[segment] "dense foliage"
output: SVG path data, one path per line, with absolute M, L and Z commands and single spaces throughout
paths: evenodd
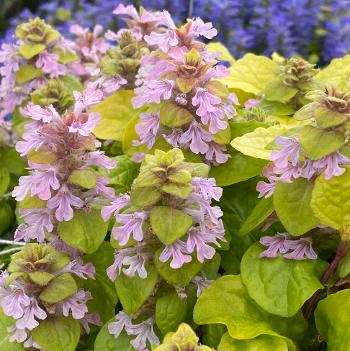
M 40 18 L 33 18 L 16 26 L 14 42 L 2 44 L 0 55 L 0 244 L 4 247 L 0 254 L 0 350 L 94 351 L 235 351 L 349 350 L 348 325 L 350 321 L 350 255 L 348 248 L 350 233 L 350 84 L 350 55 L 335 59 L 322 69 L 298 56 L 287 58 L 275 53 L 269 57 L 248 53 L 236 61 L 220 42 L 212 41 L 219 33 L 212 23 L 196 17 L 178 26 L 167 11 L 150 11 L 121 4 L 112 12 L 127 24 L 116 32 L 98 25 L 89 30 L 76 23 L 71 27 L 72 41 Z

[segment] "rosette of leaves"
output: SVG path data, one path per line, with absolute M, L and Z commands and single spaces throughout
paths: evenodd
M 189 325 L 185 323 L 181 323 L 176 332 L 172 332 L 167 334 L 164 339 L 162 344 L 156 347 L 155 347 L 154 351 L 210 351 L 213 349 L 204 345 L 199 345 L 199 339 L 195 333 Z
M 277 80 L 269 82 L 266 86 L 264 94 L 264 98 L 269 101 L 277 101 L 285 104 L 290 103 L 294 106 L 299 107 L 305 103 L 305 93 L 316 88 L 317 84 L 313 79 L 319 70 L 315 68 L 315 65 L 308 62 L 300 57 L 293 57 L 288 59 L 280 56 L 275 53 L 272 57 L 277 66 L 276 68 Z
M 106 77 L 118 75 L 127 81 L 127 85 L 123 85 L 123 89 L 133 89 L 135 86 L 135 77 L 139 69 L 141 64 L 140 60 L 145 54 L 149 53 L 149 50 L 144 42 L 135 39 L 131 32 L 126 31 L 121 33 L 118 46 L 109 49 L 106 54 L 102 59 L 100 63 L 101 71 Z

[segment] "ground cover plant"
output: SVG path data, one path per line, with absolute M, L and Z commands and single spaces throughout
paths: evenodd
M 115 31 L 98 26 L 89 29 L 74 23 L 69 39 L 39 17 L 17 25 L 14 42 L 2 44 L 0 54 L 0 245 L 0 340 L 1 350 L 35 350 L 58 351 L 90 350 L 161 351 L 240 351 L 267 350 L 286 351 L 349 350 L 348 324 L 350 320 L 350 253 L 347 248 L 350 235 L 350 85 L 350 56 L 346 55 L 320 67 L 298 56 L 284 57 L 277 53 L 267 57 L 250 53 L 236 60 L 216 38 L 219 31 L 210 23 L 196 16 L 179 25 L 167 11 L 156 11 L 120 4 L 112 12 L 126 25 Z

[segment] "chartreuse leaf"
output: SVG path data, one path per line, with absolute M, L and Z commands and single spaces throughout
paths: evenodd
M 340 278 L 345 278 L 349 273 L 350 275 L 350 250 L 347 250 L 346 254 L 345 255 L 340 261 L 337 268 L 337 272 Z
M 72 317 L 57 316 L 55 317 L 50 317 L 44 321 L 40 321 L 39 326 L 33 329 L 31 333 L 33 340 L 38 344 L 44 349 L 48 351 L 75 351 L 79 341 L 80 335 L 80 325 L 79 321 L 72 318 Z
M 198 299 L 194 309 L 194 322 L 198 324 L 212 324 L 218 323 L 226 325 L 229 333 L 232 338 L 239 339 L 252 339 L 261 335 L 284 336 L 296 339 L 300 338 L 305 332 L 306 328 L 306 323 L 301 315 L 299 314 L 292 318 L 284 318 L 268 314 L 255 303 L 249 296 L 244 286 L 241 281 L 240 276 L 227 275 L 218 279 L 204 290 Z
M 193 117 L 190 111 L 183 107 L 172 102 L 164 101 L 160 107 L 160 120 L 162 125 L 172 128 L 179 127 L 192 121 Z
M 211 42 L 207 44 L 207 49 L 209 52 L 214 53 L 220 52 L 220 56 L 217 57 L 217 59 L 224 61 L 226 61 L 232 64 L 236 61 L 235 60 L 229 51 L 222 43 L 218 42 Z
M 56 303 L 62 300 L 75 294 L 77 290 L 77 285 L 74 279 L 70 273 L 64 273 L 51 280 L 49 284 L 42 290 L 39 296 L 41 300 L 46 302 L 52 304 Z
M 129 336 L 125 331 L 122 331 L 120 335 L 116 338 L 114 335 L 110 334 L 108 330 L 108 325 L 114 320 L 111 320 L 103 326 L 97 335 L 94 346 L 94 351 L 114 351 L 118 350 L 123 351 L 135 351 L 135 349 L 130 345 L 130 341 L 135 338 L 133 335 Z
M 29 81 L 40 76 L 42 74 L 41 70 L 32 65 L 26 64 L 27 65 L 22 65 L 18 71 L 17 70 L 15 74 L 16 76 L 16 81 L 19 83 L 24 83 Z
M 87 169 L 77 169 L 79 170 L 74 170 L 70 175 L 68 180 L 72 183 L 80 186 L 87 189 L 90 189 L 96 186 L 96 174 L 94 171 Z
M 6 192 L 10 183 L 10 174 L 6 167 L 0 166 L 0 197 Z
M 95 268 L 95 279 L 88 279 L 84 280 L 84 288 L 92 294 L 92 299 L 88 301 L 87 305 L 90 313 L 93 312 L 97 312 L 100 316 L 103 322 L 106 322 L 115 315 L 115 306 L 118 300 L 118 299 L 114 284 L 108 277 L 106 273 L 106 269 L 113 264 L 114 258 L 114 250 L 108 242 L 103 242 L 97 251 L 92 254 L 84 256 L 85 262 L 91 262 Z
M 350 319 L 350 290 L 346 289 L 331 295 L 320 301 L 315 311 L 315 320 L 317 329 L 322 336 L 327 340 L 327 350 L 333 351 L 348 351 L 350 348 L 350 331 L 349 327 Z
M 245 155 L 261 159 L 269 160 L 271 151 L 265 147 L 274 141 L 276 137 L 282 134 L 288 130 L 288 128 L 280 125 L 276 125 L 269 128 L 260 127 L 249 133 L 243 135 L 232 140 L 231 146 Z
M 316 216 L 320 219 L 321 223 L 342 231 L 346 231 L 350 224 L 350 168 L 347 166 L 344 174 L 340 176 L 335 176 L 328 180 L 325 179 L 323 175 L 319 176 L 316 180 L 313 192 L 312 191 L 311 207 Z
M 342 132 L 334 131 L 329 131 L 319 128 L 308 125 L 300 129 L 299 137 L 301 145 L 307 156 L 313 160 L 317 160 L 331 153 L 336 151 L 344 145 L 344 135 Z
M 29 152 L 28 156 L 28 160 L 34 163 L 43 164 L 49 164 L 54 162 L 57 158 L 56 154 L 55 154 L 46 147 L 42 146 L 37 150 L 34 149 Z
M 152 205 L 158 202 L 162 195 L 161 191 L 160 191 L 155 187 L 136 187 L 132 189 L 131 196 L 131 203 L 135 206 L 143 207 Z
M 30 44 L 22 43 L 19 47 L 19 53 L 27 60 L 31 59 L 32 58 L 45 50 L 46 46 L 43 44 L 38 43 L 36 44 Z
M 273 195 L 273 202 L 275 210 L 281 222 L 289 233 L 296 236 L 302 235 L 312 229 L 319 224 L 319 219 L 314 214 L 310 205 L 313 187 L 313 184 L 303 178 L 300 178 L 293 181 L 293 183 L 288 183 L 278 182 Z
M 275 80 L 273 81 L 268 83 L 265 88 L 265 99 L 271 101 L 275 101 L 283 103 L 286 103 L 294 97 L 298 91 L 296 88 L 293 88 L 286 85 L 280 80 Z
M 79 249 L 85 253 L 92 253 L 98 249 L 98 248 L 104 240 L 107 232 L 107 224 L 102 220 L 99 210 L 91 210 L 89 213 L 82 210 L 77 211 L 75 211 L 73 219 L 69 221 L 59 223 L 58 227 L 58 231 L 60 238 L 69 245 Z
M 129 277 L 122 274 L 118 276 L 115 282 L 115 285 L 118 296 L 123 308 L 127 314 L 131 314 L 138 310 L 142 305 L 148 298 L 153 291 L 158 278 L 158 273 L 153 265 L 149 265 L 146 269 L 147 269 L 147 276 L 144 280 L 137 275 L 133 277 Z
M 230 152 L 231 156 L 227 162 L 223 164 L 216 167 L 211 167 L 210 173 L 209 177 L 214 177 L 218 186 L 225 186 L 241 182 L 258 175 L 261 173 L 262 169 L 267 161 L 247 156 L 241 153 L 233 151 L 235 152 Z
M 312 296 L 314 292 L 323 287 L 319 280 L 327 267 L 325 262 L 318 260 L 289 260 L 282 257 L 278 257 L 274 259 L 260 258 L 259 256 L 265 249 L 261 244 L 255 243 L 247 250 L 242 259 L 241 264 L 241 277 L 244 284 L 247 288 L 249 296 L 254 299 L 257 304 L 265 310 L 270 313 L 285 317 L 289 317 L 295 315 L 304 303 L 307 300 Z
M 262 198 L 254 208 L 252 211 L 243 223 L 239 230 L 238 236 L 242 236 L 247 234 L 254 229 L 264 222 L 274 211 L 274 207 L 271 196 L 270 198 Z
M 156 206 L 151 209 L 150 215 L 150 221 L 152 229 L 157 236 L 164 244 L 169 245 L 184 236 L 192 225 L 192 217 L 180 210 L 171 207 L 163 206 Z
M 179 324 L 186 320 L 187 310 L 187 298 L 180 298 L 175 290 L 167 292 L 157 298 L 156 303 L 155 314 L 155 318 L 157 326 L 163 335 L 169 332 L 176 330 Z
M 38 285 L 42 286 L 46 286 L 51 280 L 55 278 L 55 275 L 45 271 L 35 271 L 33 272 L 29 272 L 28 274 L 31 281 Z
M 24 351 L 24 349 L 23 345 L 16 342 L 10 342 L 9 339 L 10 333 L 7 332 L 7 328 L 11 326 L 15 323 L 15 320 L 11 317 L 6 316 L 3 312 L 1 307 L 0 310 L 0 347 L 1 351 Z
M 348 79 L 350 75 L 350 55 L 345 55 L 344 57 L 340 58 L 333 59 L 330 64 L 320 71 L 313 79 L 317 81 L 326 86 L 333 86 L 340 89 L 347 89 L 349 84 Z
M 159 256 L 163 249 L 159 249 L 156 253 L 155 258 L 155 265 L 158 272 L 161 277 L 170 284 L 174 285 L 183 286 L 187 286 L 193 277 L 200 271 L 203 266 L 203 263 L 200 263 L 196 258 L 192 257 L 192 261 L 183 265 L 180 269 L 174 269 L 170 267 L 170 260 L 164 263 L 159 260 Z
M 134 94 L 131 90 L 121 90 L 108 97 L 100 103 L 95 106 L 91 111 L 100 113 L 101 117 L 97 126 L 93 132 L 99 139 L 110 139 L 120 141 L 122 141 L 124 129 L 134 113 L 133 106 L 132 108 L 131 100 Z
M 245 340 L 241 340 L 233 339 L 227 332 L 222 338 L 220 343 L 218 347 L 218 351 L 281 351 L 297 351 L 297 347 L 295 345 L 292 341 L 285 338 L 267 335 L 262 335 L 257 337 L 253 339 Z
M 267 83 L 278 78 L 275 72 L 277 65 L 269 58 L 248 53 L 234 63 L 230 69 L 230 75 L 220 81 L 225 84 L 231 89 L 239 89 L 243 91 L 257 95 L 261 94 L 264 90 Z
M 1 165 L 5 166 L 8 170 L 11 173 L 17 175 L 23 175 L 25 172 L 26 163 L 25 162 L 20 156 L 14 148 L 6 147 L 1 147 L 0 150 L 0 159 Z
M 67 49 L 63 49 L 57 46 L 51 51 L 54 53 L 58 54 L 59 58 L 58 59 L 59 62 L 64 64 L 72 62 L 78 61 L 78 57 L 75 53 L 74 51 Z

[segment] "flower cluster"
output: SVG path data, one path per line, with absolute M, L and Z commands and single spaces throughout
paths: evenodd
M 68 70 L 66 66 L 67 63 L 76 60 L 76 56 L 70 47 L 70 43 L 64 39 L 57 31 L 40 19 L 36 18 L 29 21 L 18 26 L 16 30 L 16 36 L 17 42 L 14 44 L 3 44 L 0 53 L 0 62 L 2 66 L 0 69 L 1 78 L 0 93 L 0 120 L 3 120 L 5 116 L 14 112 L 16 106 L 20 106 L 28 97 L 29 94 L 39 87 L 45 84 L 48 79 L 58 77 L 67 74 Z
M 259 193 L 259 197 L 269 197 L 273 194 L 277 182 L 291 183 L 298 178 L 304 178 L 308 180 L 313 180 L 322 173 L 327 180 L 335 176 L 341 176 L 346 170 L 341 166 L 350 163 L 350 159 L 344 156 L 338 151 L 333 152 L 317 160 L 310 159 L 304 151 L 297 137 L 290 137 L 278 136 L 275 141 L 276 145 L 282 148 L 279 150 L 273 150 L 270 157 L 271 161 L 263 170 L 263 174 L 268 180 L 268 182 L 263 181 L 259 181 L 257 185 L 257 190 Z
M 69 255 L 55 250 L 52 246 L 43 244 L 27 244 L 22 251 L 12 255 L 8 269 L 0 274 L 0 305 L 5 315 L 14 318 L 15 324 L 7 328 L 10 335 L 9 339 L 11 342 L 24 343 L 25 347 L 41 348 L 31 337 L 32 330 L 38 327 L 41 321 L 46 319 L 60 316 L 69 317 L 79 321 L 87 333 L 89 332 L 89 324 L 102 325 L 97 314 L 88 314 L 87 302 L 91 297 L 90 293 L 78 287 L 76 280 L 73 275 L 79 276 L 72 268 Z
M 150 105 L 149 111 L 142 113 L 140 117 L 141 121 L 135 128 L 141 140 L 134 141 L 134 146 L 146 145 L 149 150 L 155 143 L 157 137 L 161 137 L 172 146 L 190 150 L 194 153 L 203 156 L 204 160 L 209 163 L 218 164 L 226 162 L 229 156 L 225 151 L 230 138 L 230 130 L 228 122 L 236 113 L 233 103 L 238 104 L 236 95 L 227 91 L 226 87 L 216 79 L 227 76 L 228 70 L 215 59 L 219 54 L 209 53 L 205 45 L 195 39 L 202 37 L 209 39 L 213 38 L 217 32 L 210 23 L 205 23 L 199 18 L 189 21 L 183 26 L 177 29 L 170 21 L 166 31 L 160 33 L 154 32 L 144 38 L 149 45 L 158 46 L 158 50 L 142 58 L 137 82 L 140 86 L 135 89 L 136 95 L 132 101 L 135 108 Z
M 223 224 L 221 220 L 222 212 L 219 207 L 211 205 L 212 200 L 218 201 L 222 194 L 222 188 L 216 187 L 214 178 L 204 178 L 198 175 L 195 169 L 191 169 L 191 165 L 185 162 L 182 152 L 178 149 L 174 149 L 166 153 L 157 149 L 154 155 L 147 155 L 141 166 L 140 173 L 133 183 L 130 195 L 124 194 L 115 199 L 110 206 L 102 207 L 102 216 L 106 221 L 113 215 L 117 224 L 112 228 L 112 235 L 122 248 L 117 250 L 114 265 L 107 270 L 112 281 L 122 272 L 129 276 L 133 276 L 137 273 L 142 279 L 148 275 L 145 266 L 149 261 L 154 259 L 152 253 L 156 247 L 159 251 L 159 260 L 164 263 L 170 261 L 170 268 L 177 269 L 192 261 L 192 253 L 196 253 L 197 261 L 203 262 L 212 258 L 216 254 L 213 245 L 220 247 L 219 241 L 225 241 Z M 172 224 L 173 228 L 166 228 Z M 147 192 L 148 196 L 144 197 Z
M 312 247 L 312 240 L 309 238 L 301 238 L 297 240 L 292 240 L 287 234 L 283 233 L 279 233 L 274 236 L 265 236 L 260 239 L 260 243 L 269 248 L 260 254 L 261 259 L 264 257 L 273 258 L 277 257 L 278 253 L 282 254 L 284 258 L 295 260 L 313 259 L 317 259 L 317 255 Z
M 43 242 L 47 233 L 52 233 L 56 222 L 67 221 L 71 220 L 76 209 L 88 211 L 99 196 L 113 199 L 114 193 L 113 189 L 106 187 L 108 179 L 97 174 L 94 168 L 99 167 L 109 169 L 115 166 L 113 161 L 96 149 L 100 144 L 93 135 L 92 131 L 98 122 L 99 114 L 87 111 L 92 106 L 98 103 L 102 97 L 102 92 L 98 90 L 88 89 L 82 93 L 74 91 L 75 103 L 73 110 L 60 115 L 52 105 L 45 108 L 29 103 L 26 107 L 21 109 L 22 114 L 32 119 L 32 123 L 26 125 L 22 140 L 17 142 L 16 149 L 23 156 L 28 156 L 30 169 L 29 175 L 20 177 L 19 185 L 14 188 L 13 195 L 17 201 L 24 201 L 28 196 L 38 198 L 35 208 L 20 209 L 20 213 L 25 223 L 18 227 L 15 236 L 17 240 L 35 240 Z

